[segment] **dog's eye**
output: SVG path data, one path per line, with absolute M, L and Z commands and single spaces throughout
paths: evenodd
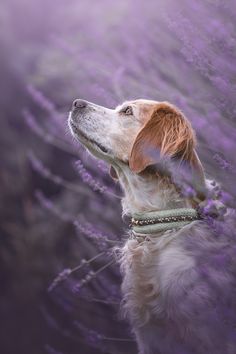
M 133 113 L 132 107 L 130 106 L 129 106 L 125 107 L 125 108 L 121 110 L 121 114 L 122 113 L 126 115 L 132 115 Z

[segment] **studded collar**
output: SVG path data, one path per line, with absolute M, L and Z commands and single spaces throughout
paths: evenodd
M 133 214 L 131 221 L 131 228 L 134 233 L 145 234 L 153 234 L 158 232 L 165 231 L 177 228 L 180 228 L 194 221 L 202 219 L 201 217 L 196 209 L 190 208 L 179 208 L 177 209 L 163 210 L 159 211 L 155 211 L 144 213 L 137 213 Z

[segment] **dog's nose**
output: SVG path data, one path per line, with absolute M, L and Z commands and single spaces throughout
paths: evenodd
M 81 109 L 86 107 L 87 105 L 87 101 L 81 99 L 78 99 L 74 100 L 74 101 L 72 105 L 73 108 L 76 108 Z

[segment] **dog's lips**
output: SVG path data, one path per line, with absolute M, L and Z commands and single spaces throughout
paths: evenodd
M 72 120 L 70 120 L 70 125 L 75 134 L 80 138 L 80 137 L 85 140 L 90 144 L 92 144 L 99 148 L 103 153 L 108 154 L 108 149 L 103 146 L 103 145 L 92 139 L 88 137 L 87 136 L 86 134 L 79 129 L 78 128 Z

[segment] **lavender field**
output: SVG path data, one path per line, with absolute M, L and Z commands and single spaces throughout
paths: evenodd
M 207 175 L 221 184 L 220 199 L 228 208 L 235 207 L 236 133 L 236 2 L 232 0 L 167 1 L 111 0 L 50 1 L 11 0 L 0 3 L 0 73 L 0 105 L 1 109 L 0 132 L 1 156 L 0 187 L 0 224 L 1 236 L 0 259 L 1 294 L 0 309 L 0 353 L 5 354 L 132 354 L 137 353 L 136 344 L 128 324 L 120 315 L 120 290 L 121 276 L 112 249 L 127 236 L 128 224 L 121 217 L 121 190 L 109 175 L 106 164 L 93 158 L 71 137 L 67 124 L 68 113 L 75 98 L 82 98 L 111 108 L 128 99 L 143 98 L 169 101 L 177 105 L 191 121 L 197 135 L 198 143 L 197 149 Z

